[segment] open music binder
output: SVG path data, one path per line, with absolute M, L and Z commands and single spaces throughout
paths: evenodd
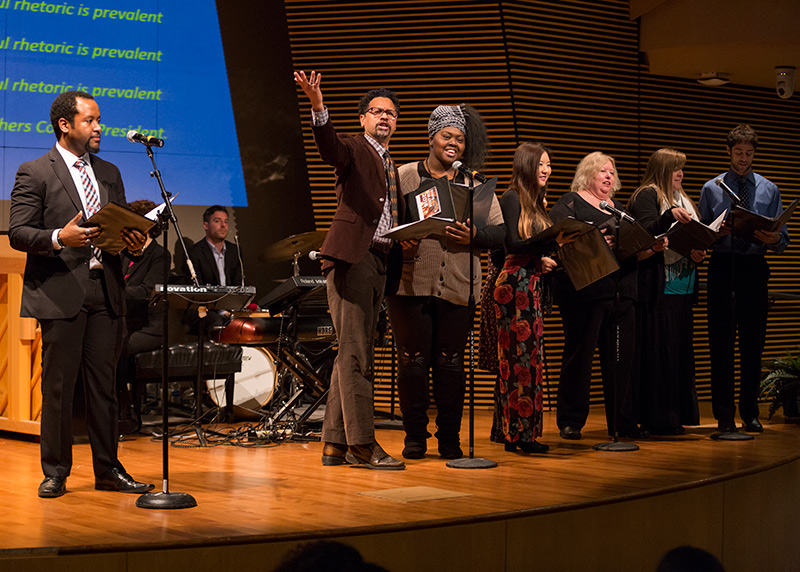
M 753 242 L 759 242 L 754 236 L 755 230 L 763 230 L 771 232 L 775 232 L 788 222 L 797 206 L 800 199 L 795 199 L 779 216 L 773 217 L 767 217 L 756 213 L 738 206 L 734 206 L 734 212 L 735 236 Z
M 636 220 L 632 222 L 626 218 L 621 218 L 619 226 L 618 246 L 615 251 L 617 259 L 622 262 L 644 250 L 648 249 L 656 243 L 658 239 L 651 234 Z M 607 233 L 613 233 L 615 217 L 611 216 L 607 221 L 599 225 L 600 230 L 605 228 Z
M 727 212 L 726 210 L 714 221 L 706 225 L 694 219 L 687 223 L 674 222 L 668 230 L 657 238 L 668 237 L 668 248 L 687 258 L 691 258 L 691 250 L 707 250 L 715 242 L 720 238 L 719 229 Z
M 145 234 L 155 225 L 155 221 L 147 218 L 123 206 L 113 203 L 108 203 L 79 226 L 85 227 L 98 226 L 104 230 L 93 242 L 93 246 L 111 254 L 115 255 L 127 247 L 120 234 L 123 228 L 136 229 Z
M 623 261 L 651 247 L 657 242 L 657 238 L 653 236 L 637 221 L 631 222 L 625 218 L 620 221 L 619 244 L 617 251 L 617 256 L 619 261 Z
M 528 240 L 533 243 L 555 241 L 560 232 L 565 237 L 574 237 L 572 241 L 564 244 L 558 248 L 557 254 L 560 262 L 577 291 L 614 272 L 619 269 L 619 264 L 598 227 L 590 223 L 567 217 Z
M 445 228 L 457 221 L 465 221 L 468 217 L 469 186 L 450 183 L 446 176 L 438 179 L 423 178 L 417 189 L 405 195 L 406 203 L 406 219 L 411 222 L 395 227 L 383 235 L 388 238 L 399 241 L 424 238 L 431 235 L 445 236 Z M 474 188 L 473 211 L 474 224 L 478 229 L 486 226 L 495 192 L 497 179 L 493 178 Z

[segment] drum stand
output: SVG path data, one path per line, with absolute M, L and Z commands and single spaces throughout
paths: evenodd
M 277 347 L 273 353 L 275 357 L 275 375 L 276 381 L 282 376 L 287 374 L 292 376 L 300 382 L 275 415 L 268 418 L 267 422 L 272 426 L 278 423 L 298 406 L 301 399 L 306 396 L 315 396 L 314 401 L 307 407 L 303 413 L 290 421 L 292 435 L 299 434 L 302 426 L 327 398 L 329 385 L 319 374 L 299 347 L 297 323 L 302 298 L 289 306 L 282 312 L 288 327 L 282 327 L 277 342 Z
M 298 417 L 292 421 L 292 429 L 295 434 L 310 416 L 327 398 L 328 390 L 325 383 L 308 363 L 304 355 L 296 350 L 296 342 L 286 341 L 280 344 L 280 348 L 276 356 L 276 377 L 282 373 L 279 369 L 284 368 L 301 381 L 301 387 L 295 390 L 286 402 L 274 416 L 269 419 L 272 424 L 276 423 L 296 408 L 301 398 L 306 395 L 317 395 L 315 401 Z

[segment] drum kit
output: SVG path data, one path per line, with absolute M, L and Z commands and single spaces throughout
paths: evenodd
M 266 248 L 259 259 L 266 262 L 293 261 L 294 275 L 283 281 L 258 302 L 258 306 L 266 311 L 235 313 L 229 323 L 211 334 L 216 342 L 243 346 L 242 370 L 235 375 L 233 399 L 234 410 L 243 416 L 260 416 L 267 432 L 282 435 L 303 436 L 311 416 L 327 396 L 331 368 L 335 355 L 334 347 L 336 337 L 328 310 L 324 278 L 320 276 L 298 276 L 298 258 L 321 246 L 325 232 L 310 232 L 286 238 Z M 209 380 L 208 385 L 209 393 L 218 406 L 225 407 L 224 380 Z

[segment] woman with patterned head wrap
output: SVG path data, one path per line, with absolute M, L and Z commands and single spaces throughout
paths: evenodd
M 436 420 L 439 455 L 447 460 L 462 457 L 459 437 L 465 389 L 464 352 L 473 317 L 468 304 L 471 284 L 476 298 L 480 292 L 481 268 L 477 254 L 480 249 L 494 248 L 502 244 L 505 234 L 500 205 L 494 198 L 487 226 L 477 229 L 469 220 L 448 225 L 445 236 L 429 236 L 424 239 L 404 242 L 404 262 L 401 282 L 397 294 L 386 298 L 399 357 L 398 390 L 406 435 L 403 456 L 408 459 L 421 459 L 427 452 L 429 392 L 431 381 L 437 411 Z M 439 179 L 446 176 L 451 182 L 466 184 L 469 178 L 452 166 L 458 159 L 473 169 L 481 170 L 488 152 L 488 138 L 482 117 L 470 105 L 463 105 L 439 106 L 431 113 L 428 129 L 430 151 L 427 159 L 399 167 L 400 187 L 406 194 L 419 188 L 422 178 Z M 469 276 L 469 235 L 474 235 L 474 277 Z

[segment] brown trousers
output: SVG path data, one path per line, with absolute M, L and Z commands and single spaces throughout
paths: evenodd
M 386 255 L 371 250 L 356 264 L 336 263 L 327 275 L 327 295 L 332 319 L 338 339 L 339 349 L 334 364 L 323 424 L 322 441 L 352 445 L 362 445 L 374 442 L 374 396 L 373 379 L 374 343 L 379 313 L 383 300 L 386 281 Z

